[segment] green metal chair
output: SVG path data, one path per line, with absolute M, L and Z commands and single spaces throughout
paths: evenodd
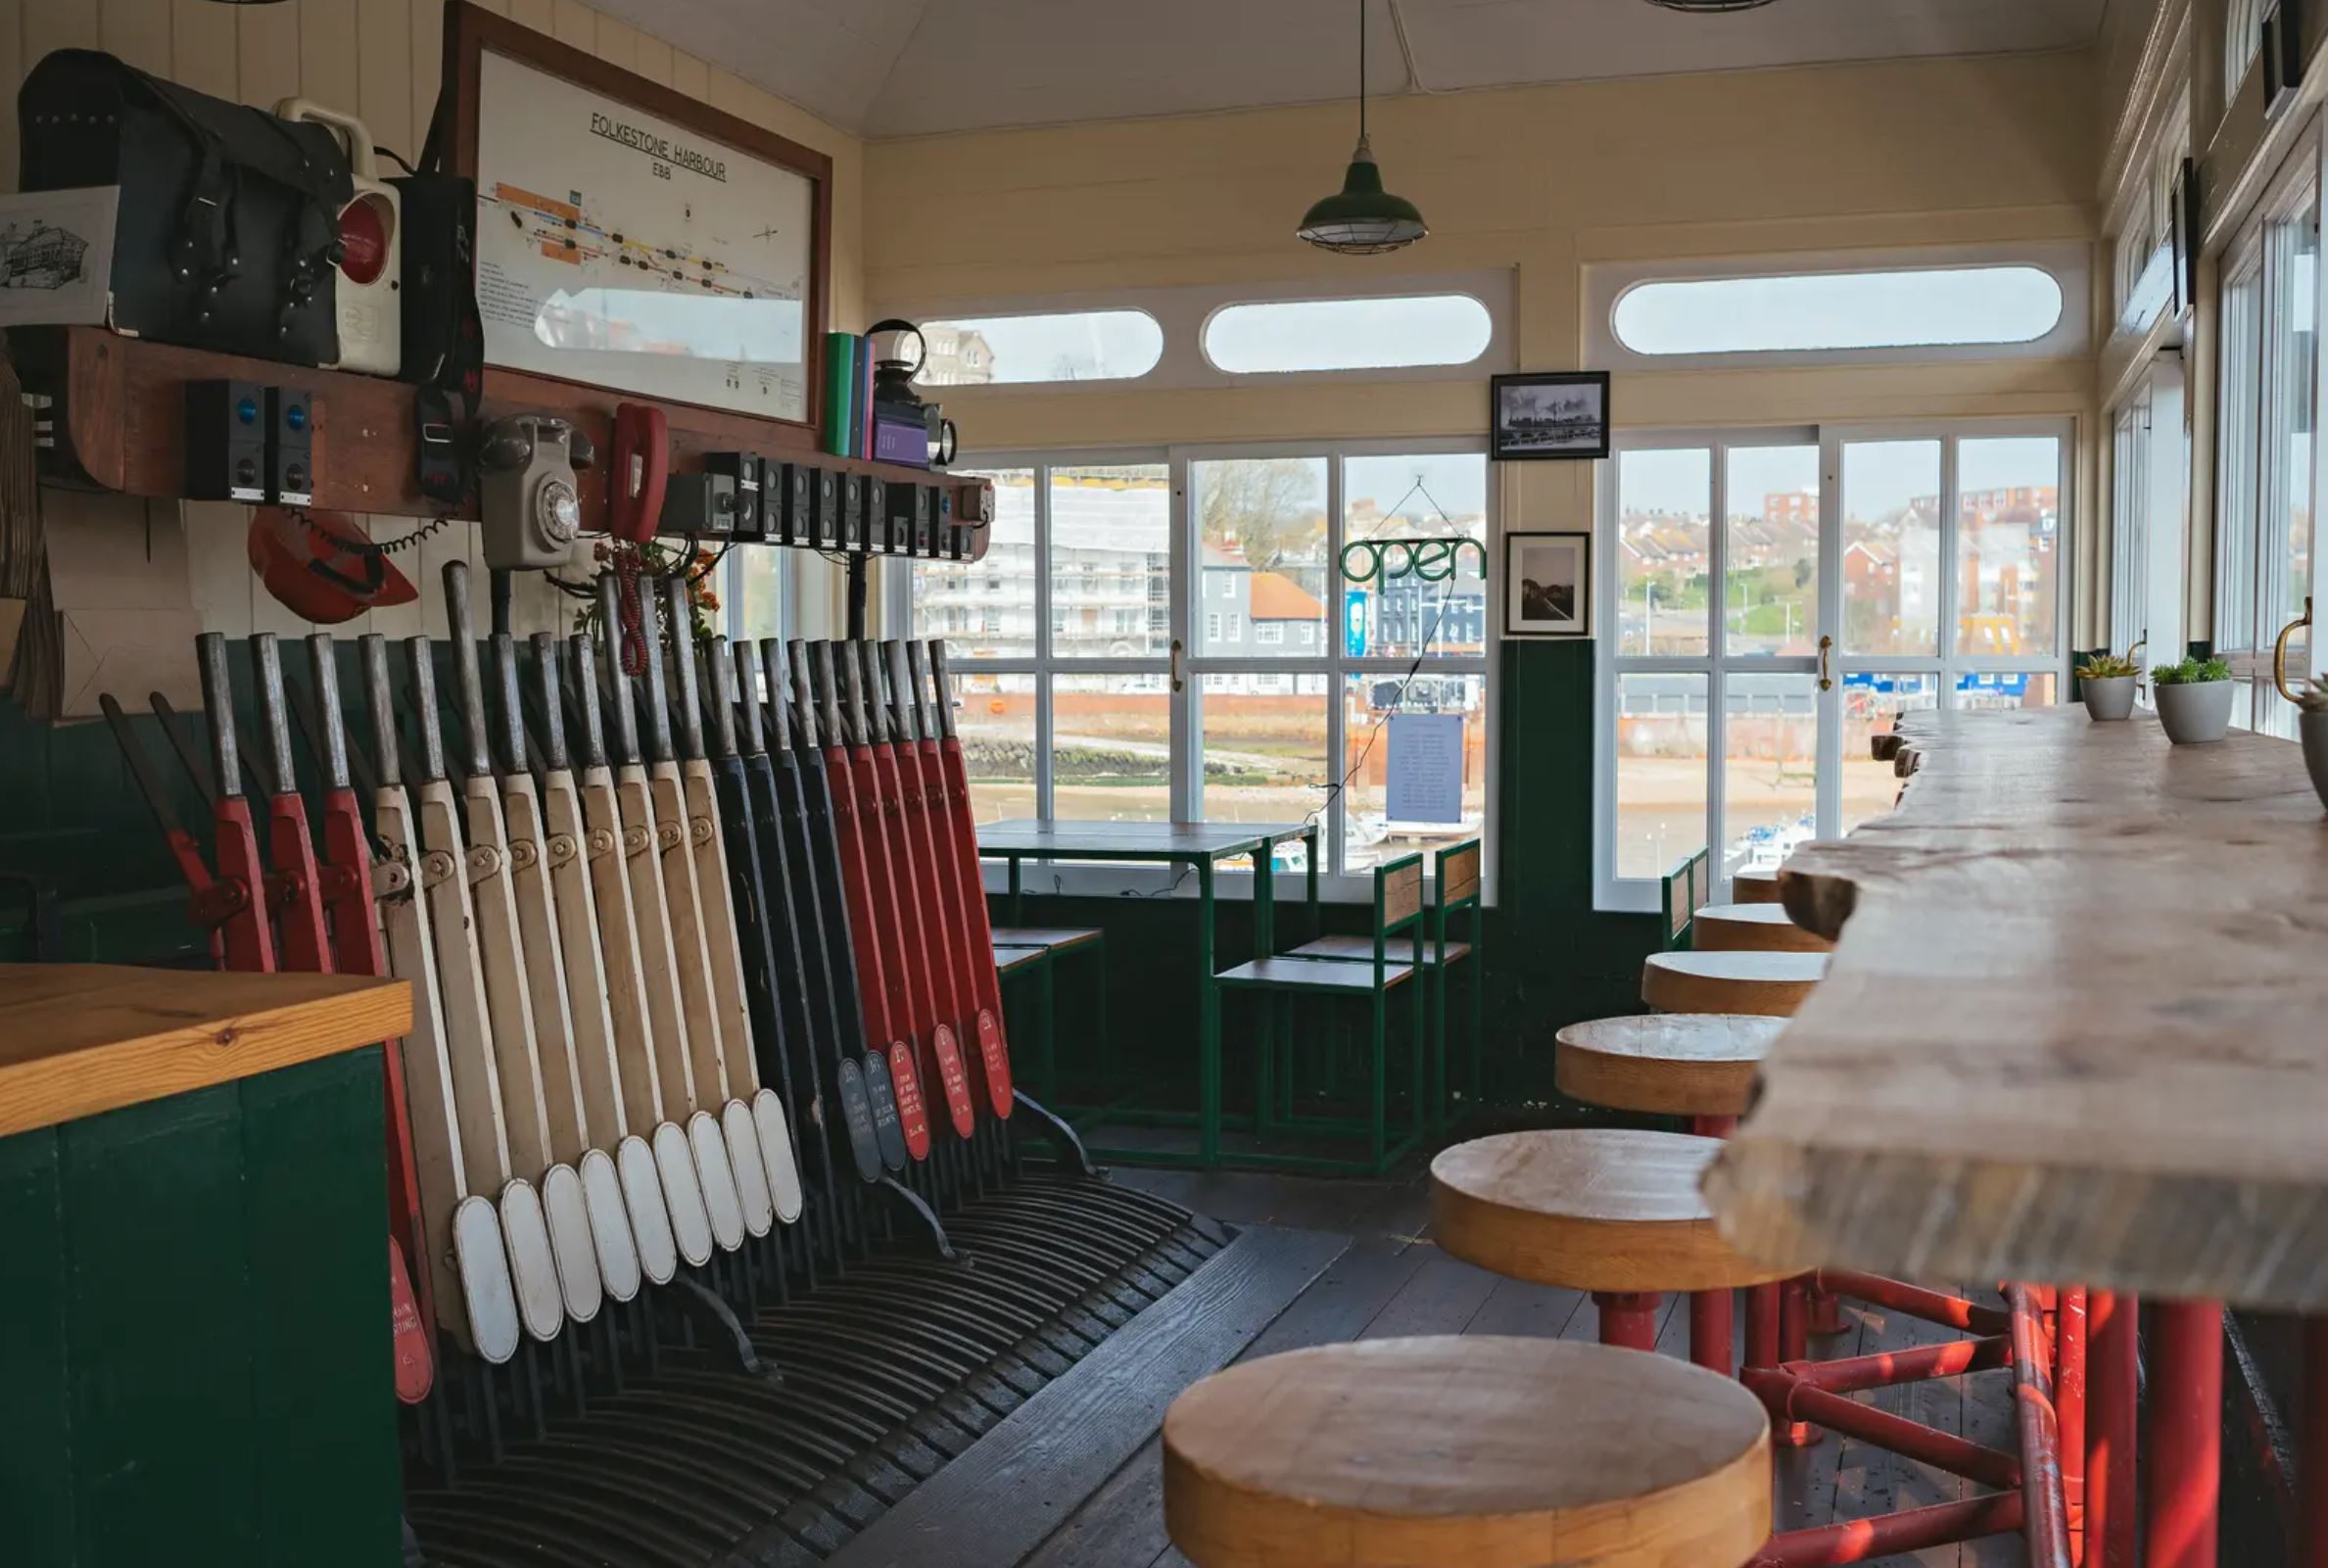
M 1037 993 L 1038 1024 L 1037 1093 L 1047 1102 L 1056 1098 L 1054 1034 L 1058 960 L 1081 955 L 1095 960 L 1092 970 L 1099 1026 L 1092 1037 L 1105 1040 L 1108 1012 L 1105 931 L 1095 927 L 993 927 L 990 932 L 1003 978 L 1025 977 L 1032 981 Z M 1003 953 L 1031 954 L 1033 958 L 1013 958 L 1014 967 L 1001 963 Z
M 1674 951 L 1692 948 L 1694 912 L 1711 901 L 1710 850 L 1704 848 L 1679 862 L 1661 878 L 1663 950 Z
M 1243 1163 L 1326 1173 L 1355 1171 L 1378 1175 L 1419 1143 L 1433 1118 L 1426 1107 L 1424 1061 L 1429 1053 L 1424 985 L 1412 983 L 1425 969 L 1424 935 L 1428 912 L 1423 890 L 1423 858 L 1418 852 L 1375 868 L 1370 935 L 1352 939 L 1363 947 L 1363 961 L 1287 954 L 1251 961 L 1219 974 L 1216 981 L 1225 989 L 1262 995 L 1257 1122 L 1261 1130 L 1366 1136 L 1369 1153 L 1364 1161 L 1268 1153 L 1237 1157 Z M 1368 1115 L 1362 1120 L 1297 1116 L 1292 1107 L 1292 1002 L 1296 999 L 1365 1001 L 1369 1027 L 1367 1063 Z M 1395 1146 L 1390 1142 L 1388 1123 L 1388 1028 L 1391 993 L 1409 985 L 1412 1125 Z
M 1449 970 L 1469 960 L 1473 965 L 1469 1001 L 1468 1083 L 1475 1106 L 1483 1102 L 1483 1026 L 1484 960 L 1477 957 L 1484 939 L 1482 905 L 1482 841 L 1474 839 L 1444 847 L 1438 853 L 1422 956 L 1432 1053 L 1432 1127 L 1435 1136 L 1445 1137 L 1449 1126 L 1447 1073 Z M 1288 957 L 1363 963 L 1371 961 L 1373 942 L 1363 935 L 1325 936 L 1292 949 Z M 1451 935 L 1452 918 L 1469 912 L 1463 940 Z
M 1053 953 L 1048 947 L 1003 942 L 998 933 L 992 946 L 999 978 L 1006 991 L 1014 980 L 1031 981 L 1034 989 L 1033 1070 L 1031 1075 L 1040 1096 L 1048 1100 L 1053 1094 L 1056 1068 L 1053 1037 L 1055 1002 L 1051 972 Z

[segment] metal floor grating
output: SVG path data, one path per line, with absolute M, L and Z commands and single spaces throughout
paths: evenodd
M 425 1561 L 443 1568 L 789 1568 L 821 1562 L 1033 1395 L 1187 1277 L 1230 1239 L 1230 1231 L 1161 1198 L 1108 1181 L 1026 1171 L 946 1214 L 957 1259 L 939 1261 L 925 1243 L 879 1242 L 785 1300 L 738 1316 L 763 1368 L 754 1376 L 717 1334 L 641 1299 L 559 1346 L 529 1347 L 529 1360 L 468 1382 L 472 1431 L 479 1387 L 496 1440 L 451 1465 L 416 1463 L 405 1501 Z

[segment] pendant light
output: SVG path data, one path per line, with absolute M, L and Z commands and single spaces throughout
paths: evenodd
M 1317 247 L 1345 255 L 1369 255 L 1404 248 L 1429 232 L 1419 212 L 1411 202 L 1386 192 L 1372 155 L 1366 129 L 1366 0 L 1359 0 L 1359 135 L 1341 191 L 1311 205 L 1297 232 L 1298 237 Z

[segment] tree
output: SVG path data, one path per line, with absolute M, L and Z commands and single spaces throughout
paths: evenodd
M 1301 457 L 1240 460 L 1207 465 L 1200 495 L 1201 538 L 1220 546 L 1233 540 L 1241 546 L 1246 562 L 1255 570 L 1273 570 L 1289 556 L 1308 555 L 1324 534 L 1314 462 Z

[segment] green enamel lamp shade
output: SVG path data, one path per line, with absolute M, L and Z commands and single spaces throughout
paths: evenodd
M 1386 191 L 1365 135 L 1361 134 L 1341 190 L 1310 206 L 1297 232 L 1299 238 L 1323 249 L 1350 255 L 1375 254 L 1402 248 L 1425 236 L 1429 230 L 1414 204 Z

